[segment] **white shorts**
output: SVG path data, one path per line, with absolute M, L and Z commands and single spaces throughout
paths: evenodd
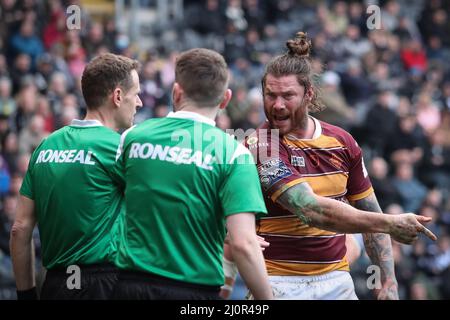
M 354 284 L 349 272 L 343 271 L 333 271 L 322 275 L 314 276 L 269 276 L 269 281 L 272 287 L 273 294 L 275 299 L 284 300 L 359 300 L 355 293 Z

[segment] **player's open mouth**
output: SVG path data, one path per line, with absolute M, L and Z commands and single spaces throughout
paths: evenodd
M 273 119 L 277 121 L 283 121 L 289 119 L 289 115 L 273 115 Z
M 289 119 L 290 118 L 289 115 L 273 115 L 272 120 L 273 118 L 273 124 L 277 126 L 283 125 L 287 124 L 286 123 Z

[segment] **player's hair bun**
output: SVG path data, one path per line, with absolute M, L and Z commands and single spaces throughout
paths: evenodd
M 305 32 L 297 32 L 295 38 L 287 41 L 286 45 L 288 49 L 288 54 L 296 56 L 300 58 L 305 58 L 309 57 L 312 45 L 310 40 Z

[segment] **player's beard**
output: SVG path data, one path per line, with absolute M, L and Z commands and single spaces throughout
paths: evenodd
M 270 127 L 274 129 L 278 129 L 281 136 L 286 134 L 298 132 L 301 136 L 307 130 L 308 120 L 308 108 L 306 104 L 307 103 L 303 98 L 300 103 L 299 107 L 297 107 L 293 113 L 289 113 L 289 117 L 287 121 L 288 123 L 284 125 L 279 125 L 281 121 L 277 121 L 274 114 L 270 114 L 270 117 L 266 117 L 269 119 Z M 288 128 L 285 127 L 288 126 Z

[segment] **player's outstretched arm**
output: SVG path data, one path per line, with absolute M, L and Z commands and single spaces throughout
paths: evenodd
M 34 201 L 26 197 L 21 195 L 19 199 L 15 220 L 11 230 L 10 246 L 14 272 L 15 276 L 18 295 L 18 299 L 32 299 L 37 298 L 36 289 L 36 284 L 34 276 L 34 250 L 32 240 L 32 234 L 36 222 L 34 210 Z
M 291 212 L 295 214 L 305 223 L 312 226 L 327 230 L 345 233 L 385 233 L 389 234 L 396 240 L 402 243 L 409 244 L 413 243 L 417 238 L 419 233 L 423 233 L 434 241 L 437 237 L 421 224 L 432 220 L 429 218 L 412 214 L 388 215 L 371 212 L 357 209 L 343 202 L 316 195 L 305 181 L 304 182 L 293 186 L 282 193 L 276 201 Z
M 255 299 L 272 299 L 273 297 L 270 285 L 268 281 L 267 273 L 263 256 L 255 231 L 255 216 L 251 213 L 239 213 L 227 217 L 227 229 L 229 233 L 229 238 L 228 243 L 233 253 L 233 258 L 238 268 L 240 274 Z

